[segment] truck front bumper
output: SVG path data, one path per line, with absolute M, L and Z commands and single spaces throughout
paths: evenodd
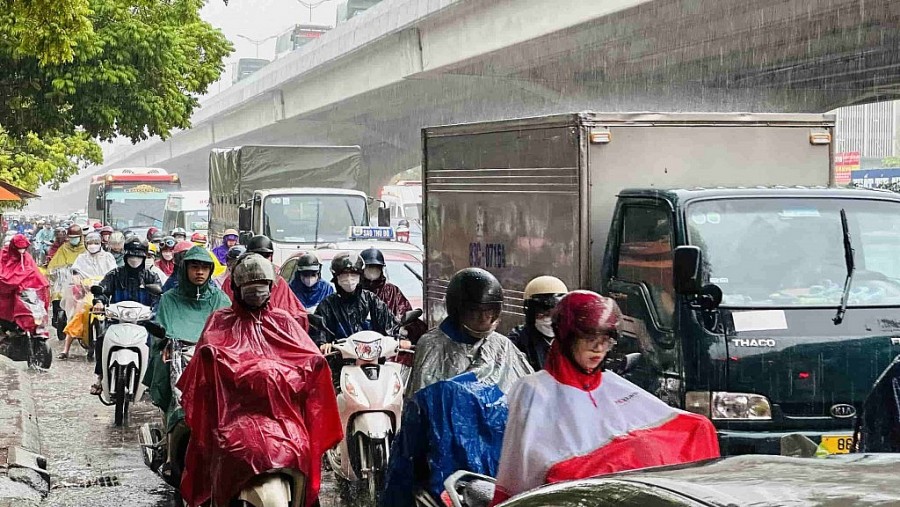
M 746 454 L 764 454 L 777 455 L 781 454 L 781 438 L 788 435 L 803 435 L 819 445 L 823 436 L 852 436 L 852 430 L 824 431 L 804 431 L 774 432 L 718 430 L 720 454 L 724 456 Z

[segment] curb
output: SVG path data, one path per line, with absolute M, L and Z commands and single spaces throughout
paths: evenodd
M 0 507 L 12 506 L 21 507 L 38 506 L 49 491 L 49 474 L 47 470 L 47 460 L 41 454 L 41 436 L 33 394 L 32 382 L 24 362 L 15 362 L 4 356 L 0 356 L 0 384 L 5 388 L 0 390 Z

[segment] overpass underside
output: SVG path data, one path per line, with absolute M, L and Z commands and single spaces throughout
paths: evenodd
M 553 5 L 587 5 L 593 2 L 560 2 L 475 0 L 457 2 L 434 18 L 380 40 L 335 62 L 262 93 L 240 107 L 208 119 L 162 143 L 151 146 L 116 164 L 162 165 L 180 172 L 187 187 L 205 187 L 208 154 L 211 147 L 255 143 L 282 144 L 360 144 L 372 173 L 373 192 L 398 172 L 419 164 L 419 131 L 425 126 L 580 110 L 615 111 L 707 111 L 822 112 L 846 105 L 900 98 L 900 2 L 893 0 L 860 1 L 856 0 L 693 0 L 617 1 L 630 7 L 518 41 L 515 34 L 528 30 L 527 21 L 543 5 L 546 17 L 558 15 Z

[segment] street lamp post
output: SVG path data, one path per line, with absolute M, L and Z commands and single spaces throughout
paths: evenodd
M 255 48 L 255 53 L 257 60 L 259 57 L 259 46 L 268 41 L 277 37 L 278 36 L 274 35 L 261 39 L 254 39 L 247 36 L 241 34 L 237 34 L 236 36 L 246 40 L 254 44 Z
M 331 0 L 297 0 L 300 4 L 309 9 L 309 17 L 311 23 L 312 21 L 312 17 L 313 9 Z

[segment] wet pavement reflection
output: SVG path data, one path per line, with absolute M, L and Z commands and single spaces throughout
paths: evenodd
M 113 423 L 113 408 L 102 405 L 98 399 L 87 392 L 93 381 L 93 362 L 87 361 L 85 352 L 74 343 L 68 360 L 56 359 L 63 343 L 54 339 L 52 345 L 54 356 L 52 367 L 46 372 L 31 372 L 42 439 L 43 454 L 47 457 L 51 476 L 51 492 L 42 505 L 48 507 L 173 507 L 182 505 L 176 493 L 144 465 L 139 448 L 138 433 L 140 426 L 158 416 L 158 410 L 145 400 L 131 405 L 128 424 L 118 429 Z M 323 485 L 320 499 L 323 507 L 332 507 L 340 504 L 332 479 L 332 473 L 325 471 L 323 475 Z

